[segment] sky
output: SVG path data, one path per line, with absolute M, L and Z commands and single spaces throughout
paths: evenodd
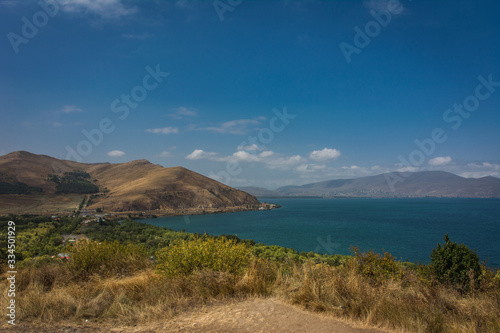
M 28 1 L 0 0 L 0 155 L 19 150 L 87 163 L 107 162 L 120 163 L 143 158 L 166 167 L 182 166 L 235 187 L 252 186 L 274 188 L 340 178 L 354 178 L 394 171 L 444 170 L 465 177 L 500 176 L 500 2 L 493 0 L 465 1 L 395 0 L 275 1 L 226 0 L 204 1 L 58 0 Z

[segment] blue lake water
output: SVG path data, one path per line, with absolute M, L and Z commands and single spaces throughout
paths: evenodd
M 267 211 L 256 211 L 221 214 L 178 217 L 170 217 L 142 220 L 143 222 L 172 229 L 216 235 L 229 234 L 267 244 L 273 244 L 293 248 L 299 251 L 312 251 L 323 253 L 350 254 L 351 245 L 357 245 L 363 250 L 387 251 L 399 259 L 415 262 L 429 262 L 431 250 L 439 243 L 443 243 L 443 234 L 448 233 L 452 241 L 465 244 L 476 250 L 481 260 L 487 262 L 488 266 L 500 268 L 500 199 L 449 199 L 445 198 L 379 199 L 300 199 L 261 199 L 265 201 L 280 204 L 283 208 Z

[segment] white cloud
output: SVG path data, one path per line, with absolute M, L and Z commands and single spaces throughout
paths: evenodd
M 228 162 L 247 163 L 262 163 L 266 168 L 271 169 L 288 170 L 297 164 L 304 163 L 305 159 L 299 155 L 287 156 L 282 154 L 278 154 L 271 151 L 263 151 L 257 154 L 256 152 L 249 152 L 241 150 L 235 152 L 231 155 L 221 157 L 216 152 L 206 152 L 200 149 L 196 149 L 190 154 L 185 157 L 186 159 L 195 160 L 205 159 L 213 161 L 230 163 Z
M 496 164 L 487 162 L 480 163 L 470 163 L 465 166 L 460 168 L 460 170 L 457 174 L 463 177 L 470 178 L 479 178 L 489 176 L 500 177 L 500 164 Z
M 316 161 L 320 162 L 324 162 L 332 159 L 336 159 L 341 156 L 341 152 L 335 149 L 330 149 L 325 147 L 324 149 L 320 150 L 316 150 L 310 153 L 309 158 Z
M 467 172 L 462 172 L 458 175 L 465 178 L 480 178 L 490 176 L 496 177 L 498 178 L 500 176 L 498 172 L 484 171 L 465 171 Z
M 282 154 L 278 154 L 271 151 L 264 151 L 258 154 L 254 153 L 250 153 L 245 151 L 238 151 L 227 157 L 218 158 L 219 161 L 234 162 L 247 162 L 262 163 L 266 168 L 271 169 L 287 170 L 296 165 L 305 162 L 305 159 L 299 155 L 287 156 Z
M 408 166 L 403 166 L 398 168 L 394 171 L 401 172 L 417 172 L 422 170 L 418 167 Z
M 342 169 L 347 170 L 357 170 L 361 169 L 360 167 L 356 165 L 354 165 L 347 167 L 348 166 L 343 166 Z
M 257 162 L 261 160 L 261 157 L 257 155 L 249 153 L 245 151 L 237 151 L 231 156 L 234 157 L 239 161 Z
M 170 157 L 172 156 L 171 152 L 166 151 L 162 151 L 159 155 L 159 157 L 165 158 Z
M 62 107 L 61 112 L 66 113 L 79 112 L 83 112 L 83 109 L 80 108 L 75 105 L 66 105 Z
M 198 116 L 197 112 L 194 111 L 194 110 L 186 108 L 187 107 L 180 107 L 172 109 L 174 112 L 167 115 L 174 119 L 182 119 L 186 117 L 194 117 Z
M 203 130 L 218 133 L 231 134 L 242 135 L 246 134 L 252 130 L 258 129 L 254 127 L 260 124 L 264 117 L 260 117 L 252 119 L 243 119 L 228 121 L 223 123 L 218 126 L 200 127 L 195 129 L 199 130 Z
M 454 161 L 451 157 L 447 156 L 434 158 L 437 160 L 432 162 L 433 159 L 429 161 L 429 166 L 423 167 L 406 166 L 400 163 L 396 164 L 391 168 L 384 168 L 382 172 L 390 172 L 394 171 L 399 172 L 410 172 L 427 171 L 438 170 L 448 172 L 467 178 L 476 178 L 489 176 L 500 177 L 500 164 L 497 162 L 483 162 L 467 163 Z M 377 173 L 381 173 L 381 170 L 377 170 Z
M 273 153 L 275 152 L 269 151 L 264 151 L 258 155 L 263 158 L 269 157 L 275 154 Z
M 53 122 L 52 125 L 54 127 L 61 127 L 64 125 L 61 123 L 57 122 Z
M 158 128 L 150 129 L 146 129 L 146 132 L 158 134 L 158 133 L 163 134 L 174 134 L 178 133 L 178 128 L 174 127 L 166 127 L 162 128 Z
M 337 167 L 332 167 L 322 164 L 305 163 L 300 165 L 294 170 L 298 176 L 291 184 L 300 184 L 339 179 L 353 179 L 361 177 L 377 175 L 386 172 L 393 171 L 393 169 L 389 169 L 378 166 L 366 167 L 356 165 Z
M 452 161 L 452 158 L 449 156 L 439 156 L 441 157 L 436 157 L 429 160 L 428 163 L 429 165 L 434 166 L 440 166 L 448 164 Z
M 253 145 L 239 146 L 238 145 L 237 150 L 252 151 L 258 151 L 262 150 L 262 148 L 255 144 L 251 144 Z
M 262 157 L 265 157 L 262 153 L 258 154 L 254 152 L 248 153 L 250 152 L 239 150 L 241 151 L 237 151 L 231 155 L 217 158 L 217 161 L 222 162 L 260 162 L 262 161 Z M 268 156 L 269 153 L 264 154 Z
M 125 152 L 118 150 L 112 150 L 114 151 L 109 151 L 107 154 L 107 156 L 114 157 L 120 157 L 125 155 Z
M 200 149 L 197 149 L 185 157 L 186 159 L 191 160 L 207 159 L 214 158 L 217 154 L 213 152 L 206 152 Z
M 81 13 L 86 14 L 93 14 L 108 19 L 114 19 L 133 14 L 137 12 L 137 8 L 126 6 L 119 0 L 58 0 L 59 3 L 63 12 L 79 14 Z
M 266 166 L 270 169 L 272 169 L 287 170 L 295 165 L 302 163 L 306 160 L 305 159 L 299 155 L 294 155 L 292 156 L 279 156 L 272 158 L 266 162 Z

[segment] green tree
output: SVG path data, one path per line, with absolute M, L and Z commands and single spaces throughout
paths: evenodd
M 433 249 L 431 255 L 431 264 L 430 266 L 438 281 L 444 284 L 450 284 L 464 291 L 469 291 L 472 285 L 474 288 L 477 284 L 477 280 L 481 273 L 479 258 L 476 252 L 469 249 L 466 245 L 452 242 L 449 238 L 447 233 L 444 237 L 445 244 L 443 245 L 437 244 L 437 248 Z

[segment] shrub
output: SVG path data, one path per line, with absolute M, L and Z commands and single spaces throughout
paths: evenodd
M 41 256 L 34 257 L 32 258 L 30 257 L 18 262 L 17 264 L 17 268 L 22 269 L 20 268 L 36 267 L 40 267 L 60 262 L 60 258 L 53 258 L 49 255 L 43 255 Z
M 195 271 L 206 269 L 214 271 L 228 272 L 234 274 L 239 273 L 243 267 L 248 265 L 252 257 L 250 247 L 243 243 L 238 243 L 234 240 L 230 240 L 223 237 L 219 238 L 198 238 L 191 240 L 179 240 L 175 241 L 169 246 L 157 251 L 157 264 L 156 268 L 159 273 L 170 277 L 190 274 Z
M 377 280 L 381 278 L 393 278 L 398 280 L 402 279 L 406 270 L 404 265 L 396 261 L 394 257 L 390 253 L 386 252 L 382 255 L 372 251 L 364 252 L 359 252 L 359 248 L 355 247 L 351 250 L 354 252 L 356 260 L 357 260 L 359 273 L 371 278 L 375 278 Z
M 478 255 L 473 251 L 472 251 L 465 245 L 451 242 L 447 234 L 444 237 L 445 244 L 442 246 L 438 243 L 437 248 L 433 249 L 431 255 L 431 269 L 438 281 L 444 284 L 450 284 L 462 290 L 468 291 L 472 288 L 476 287 L 477 283 L 477 279 L 481 274 L 481 269 Z
M 299 255 L 296 250 L 275 245 L 267 245 L 260 243 L 253 246 L 252 251 L 255 256 L 261 258 L 276 261 L 282 262 L 288 260 L 294 261 L 298 261 Z
M 134 244 L 123 245 L 116 241 L 112 242 L 103 241 L 99 242 L 82 239 L 75 244 L 67 247 L 66 251 L 70 253 L 70 259 L 68 263 L 69 269 L 74 272 L 77 276 L 83 277 L 87 277 L 94 274 L 105 276 L 118 275 L 125 275 L 141 269 L 148 265 L 148 260 L 143 248 Z

